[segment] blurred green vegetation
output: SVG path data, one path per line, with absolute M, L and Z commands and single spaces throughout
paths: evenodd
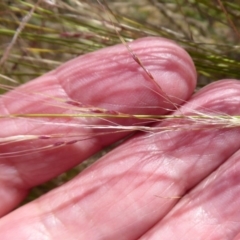
M 77 56 L 108 46 L 121 43 L 116 31 L 128 42 L 146 36 L 160 36 L 174 40 L 186 49 L 194 60 L 198 73 L 198 87 L 202 87 L 208 83 L 223 78 L 239 78 L 240 58 L 239 34 L 240 24 L 240 6 L 237 1 L 180 0 L 159 0 L 101 1 L 61 0 L 42 0 L 36 1 L 30 0 L 26 1 L 20 0 L 2 0 L 0 4 L 0 77 L 1 84 L 16 86 L 41 75 L 55 68 L 62 63 Z M 72 178 L 85 166 L 81 166 L 69 171 L 52 181 L 34 189 L 28 200 L 32 199 Z
M 238 43 L 240 38 L 232 28 L 229 18 L 239 30 L 240 5 L 235 1 L 221 1 L 227 13 L 227 15 L 217 1 L 191 0 L 166 1 L 154 0 L 108 1 L 100 4 L 96 1 L 64 0 L 45 0 L 39 1 L 28 21 L 23 24 L 24 20 L 36 3 L 36 1 L 9 0 L 0 2 L 0 56 L 6 55 L 6 50 L 12 41 L 20 24 L 24 25 L 12 47 L 1 65 L 1 77 L 6 76 L 22 83 L 40 75 L 54 68 L 63 62 L 76 56 L 108 46 L 121 43 L 116 33 L 115 28 L 127 42 L 145 36 L 160 36 L 173 39 L 185 48 L 191 55 L 197 67 L 199 75 L 209 82 L 225 77 L 238 78 L 240 52 Z

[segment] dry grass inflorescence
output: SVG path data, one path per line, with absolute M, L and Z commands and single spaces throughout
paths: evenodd
M 191 56 L 196 66 L 198 75 L 198 89 L 209 83 L 225 77 L 232 78 L 239 78 L 240 59 L 239 32 L 239 25 L 240 7 L 237 1 L 174 0 L 170 1 L 150 0 L 114 1 L 49 0 L 27 1 L 9 1 L 0 1 L 0 57 L 0 77 L 1 95 L 59 66 L 63 63 L 78 56 L 112 45 L 123 43 L 135 62 L 139 64 L 152 81 L 154 81 L 149 71 L 142 64 L 136 53 L 130 49 L 128 43 L 142 37 L 157 36 L 172 39 L 185 49 Z M 93 106 L 83 106 L 78 102 L 71 102 L 65 99 L 49 98 L 45 104 L 55 105 L 64 108 L 72 107 L 72 114 L 40 113 L 28 114 L 20 112 L 0 117 L 5 121 L 14 118 L 28 118 L 34 121 L 48 121 L 43 119 L 55 119 L 48 124 L 62 124 L 61 119 L 66 117 L 73 118 L 106 118 L 110 123 L 112 118 L 136 118 L 148 122 L 164 119 L 173 120 L 173 115 L 162 116 L 134 114 L 134 115 L 116 112 L 105 109 L 100 109 Z M 156 132 L 170 130 L 183 130 L 191 124 L 193 130 L 205 126 L 209 128 L 238 126 L 240 116 L 232 116 L 197 112 L 190 116 L 178 115 L 174 116 L 175 125 L 168 129 L 137 125 L 133 126 L 117 126 L 113 124 L 93 125 L 88 125 L 88 128 L 95 129 L 100 133 L 105 130 L 114 131 L 139 131 Z M 27 135 L 1 137 L 1 145 L 13 144 L 19 142 L 52 139 L 57 139 L 51 143 L 35 151 L 44 151 L 50 148 L 63 146 L 71 142 L 77 141 L 75 136 L 68 136 L 64 138 L 60 135 Z M 61 175 L 47 183 L 33 189 L 27 201 L 31 200 L 73 178 L 76 174 L 109 150 L 105 149 L 89 160 Z M 32 153 L 27 148 L 24 152 L 2 153 L 2 157 L 8 157 Z M 36 97 L 44 104 L 45 96 L 36 93 Z M 185 118 L 185 126 L 182 121 L 176 122 Z M 171 102 L 167 96 L 163 96 L 166 100 Z M 77 125 L 77 119 L 73 125 Z

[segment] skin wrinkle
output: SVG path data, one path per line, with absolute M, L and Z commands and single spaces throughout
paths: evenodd
M 94 213 L 90 215 L 88 214 L 85 215 L 85 218 L 89 225 L 89 222 L 91 222 L 91 226 L 90 224 L 89 228 L 94 230 L 92 231 L 96 233 L 97 233 L 97 238 L 95 239 L 102 239 L 101 235 L 105 235 L 103 234 L 99 233 L 104 231 L 102 229 L 98 229 L 96 232 L 96 227 L 97 225 L 94 220 L 94 216 L 98 216 L 99 215 L 98 211 L 95 211 Z M 108 213 L 112 212 L 111 211 L 111 209 L 109 205 L 105 206 L 101 206 L 102 208 L 106 208 Z M 106 187 L 104 183 L 103 182 L 99 182 L 99 183 L 101 186 L 105 186 Z M 106 221 L 105 227 L 106 229 L 108 225 Z M 104 193 L 105 196 L 109 193 L 105 192 Z M 113 220 L 109 219 L 109 223 L 110 222 Z M 112 204 L 116 204 L 114 201 Z M 75 204 L 78 206 L 79 208 L 79 204 Z M 87 236 L 83 237 L 86 238 L 86 237 Z M 111 190 L 113 189 L 108 189 Z M 78 237 L 77 239 L 79 239 Z M 102 190 L 103 192 L 103 189 Z
M 152 163 L 151 164 L 151 165 L 155 166 L 152 164 L 153 161 L 152 157 L 153 156 L 149 155 L 147 162 Z M 143 151 L 144 156 L 145 156 L 141 162 L 144 163 L 146 162 L 146 156 L 148 156 L 148 154 L 147 154 Z M 151 174 L 152 175 L 148 176 L 148 178 L 143 181 L 149 181 L 147 180 L 153 176 L 155 174 L 151 172 L 153 171 L 149 171 Z M 157 166 L 156 166 L 154 171 L 156 171 L 161 164 L 162 166 L 162 162 L 163 161 L 159 162 Z M 139 166 L 140 162 L 138 162 L 140 161 L 136 162 L 136 166 L 137 164 L 139 169 L 140 168 Z M 157 154 L 156 156 L 157 157 L 156 160 L 158 160 Z M 140 159 L 142 159 L 141 156 Z M 129 168 L 128 171 L 130 170 Z M 135 167 L 134 165 L 133 167 Z M 152 170 L 152 168 L 150 169 Z M 151 159 L 151 162 L 150 161 Z
M 198 99 L 199 93 L 194 94 L 192 98 L 193 101 L 187 112 L 191 111 L 191 108 L 195 108 L 197 111 L 202 112 L 209 112 L 208 108 L 209 109 L 211 109 L 211 113 L 216 114 L 221 114 L 227 115 L 225 114 L 231 115 L 235 112 L 237 112 L 238 106 L 238 105 L 240 105 L 235 103 L 232 107 L 231 100 L 231 99 L 236 98 L 239 90 L 239 86 L 236 81 L 229 80 L 229 81 L 222 80 L 222 81 L 219 80 L 218 82 L 220 86 L 216 85 L 216 83 L 211 84 L 211 85 L 206 87 L 206 94 L 208 94 L 208 98 L 204 98 L 200 96 L 200 97 L 199 101 L 201 105 L 202 106 L 198 107 L 199 103 L 195 103 L 197 102 L 193 99 Z M 222 90 L 224 90 L 220 99 L 215 99 L 215 94 Z M 229 108 L 224 108 L 223 110 L 223 98 L 225 103 L 224 105 L 229 105 Z M 231 89 L 230 87 L 229 89 L 228 85 L 232 85 Z M 203 106 L 207 104 L 207 107 Z M 236 97 L 232 96 L 236 95 Z M 184 108 L 185 110 L 185 106 L 184 104 Z
M 134 184 L 134 189 L 133 189 L 129 192 L 130 191 L 125 191 L 127 192 L 123 195 L 122 193 L 121 199 L 119 196 L 118 201 L 118 202 L 122 202 L 120 201 L 129 196 L 133 191 L 135 191 L 142 186 L 143 182 L 139 182 L 136 186 L 136 184 Z M 125 170 L 125 174 L 131 174 L 132 176 L 131 172 L 136 166 L 137 164 L 139 168 L 139 161 L 137 162 L 126 171 Z M 132 180 L 131 182 L 135 182 L 135 180 L 139 179 L 138 173 Z M 154 173 L 150 172 L 151 174 L 144 180 L 147 181 L 148 181 L 150 177 L 151 178 Z M 120 180 L 118 181 L 123 180 L 124 176 L 123 176 L 119 179 Z M 146 162 L 146 157 L 144 159 L 142 162 Z M 114 189 L 114 185 L 111 186 L 113 186 L 112 189 Z M 144 197 L 144 194 L 141 196 Z M 147 155 L 146 153 L 145 157 L 146 156 Z M 144 152 L 142 153 L 144 154 Z M 146 192 L 147 194 L 147 191 Z
M 167 181 L 169 182 L 167 187 L 163 190 L 161 191 L 161 195 L 164 195 L 164 192 L 171 189 L 172 192 L 176 186 L 174 183 L 177 183 L 176 178 L 173 177 L 173 174 L 169 175 L 170 172 L 168 171 L 169 172 L 165 172 L 165 175 L 168 177 L 164 178 L 165 177 L 161 176 L 162 180 L 165 180 L 165 184 Z M 163 164 L 166 163 L 166 162 L 164 158 L 161 162 L 161 165 L 159 162 L 159 165 L 156 165 L 155 169 L 152 173 L 151 176 L 150 174 L 146 181 L 150 181 L 152 179 L 154 180 L 151 182 L 155 182 L 154 179 L 155 176 L 153 175 L 156 175 L 158 170 L 159 170 L 160 166 L 161 168 Z M 148 194 L 149 194 L 148 192 L 152 191 L 151 186 L 147 191 L 142 194 L 142 198 L 143 197 Z M 157 181 L 160 182 L 160 179 Z M 156 194 L 158 194 L 157 192 Z
M 30 232 L 28 228 L 22 228 L 21 231 L 22 233 L 23 231 L 25 236 L 26 234 L 26 239 L 32 240 L 39 239 L 49 240 L 53 239 L 51 237 L 50 231 L 49 233 L 48 228 L 45 224 L 43 220 L 45 215 L 41 214 L 36 217 L 35 215 L 32 219 L 32 222 L 35 223 L 30 230 Z M 38 212 L 41 213 L 41 204 L 40 206 L 36 200 L 35 208 L 37 213 Z M 32 235 L 32 229 L 34 229 L 34 233 Z M 36 218 L 40 220 L 40 221 L 33 220 L 36 219 Z
M 43 239 L 50 240 L 52 239 L 50 231 L 48 231 L 48 228 L 44 222 L 43 218 L 42 218 L 40 214 L 39 219 L 41 221 L 36 221 L 38 226 L 35 227 L 36 231 L 35 230 L 33 236 L 32 240 L 36 239 L 37 236 L 38 238 L 39 239 Z
M 208 234 L 208 237 L 211 237 L 211 234 L 214 237 L 214 232 L 217 232 L 219 236 L 220 234 L 222 238 L 224 234 L 225 235 L 226 230 L 224 226 L 219 222 L 217 217 L 216 216 L 214 217 L 213 215 L 206 211 L 204 211 L 207 216 L 206 218 L 206 215 L 204 221 L 202 219 L 197 221 L 196 220 L 196 224 L 193 226 L 197 228 L 198 225 L 202 226 L 204 224 L 206 226 L 210 225 L 204 222 L 206 221 L 207 221 L 208 223 L 210 218 L 212 223 L 213 220 L 214 224 L 211 224 L 211 226 L 212 232 Z M 211 208 L 214 209 L 215 209 L 215 206 L 211 204 Z M 219 229 L 225 230 L 220 232 L 222 233 L 220 233 Z M 219 239 L 219 237 L 215 238 L 211 238 L 212 239 Z M 184 234 L 183 237 L 188 235 L 186 234 Z M 190 228 L 189 231 L 191 231 Z M 223 238 L 226 239 L 228 238 Z
M 184 234 L 178 235 L 178 238 L 182 239 L 186 239 L 186 235 L 188 237 L 191 230 L 200 225 L 199 218 L 196 218 L 199 220 L 195 221 L 197 220 L 194 221 L 195 218 L 191 218 L 191 222 L 194 224 L 191 225 L 191 229 L 190 229 L 186 231 L 184 231 Z M 166 230 L 167 228 L 168 232 L 172 232 L 174 235 L 174 231 L 177 231 L 177 227 L 172 226 L 166 223 L 164 223 L 164 228 L 166 225 Z M 147 237 L 143 237 L 140 239 L 156 239 L 153 234 L 152 237 L 149 233 Z M 188 195 L 184 196 L 184 199 L 189 199 L 190 197 L 191 196 Z M 185 222 L 185 218 L 182 222 L 183 223 Z M 172 238 L 169 235 L 170 239 Z M 197 239 L 199 238 L 194 237 Z M 196 234 L 195 236 L 197 236 Z M 174 237 L 173 239 L 175 239 Z M 201 237 L 200 239 L 202 239 Z M 212 227 L 212 224 L 211 225 Z
M 114 238 L 114 233 L 117 234 L 119 233 L 117 232 L 122 232 L 124 233 L 120 236 L 122 237 L 117 239 L 121 239 L 125 240 L 129 239 L 129 238 L 128 234 L 124 232 L 124 229 L 130 227 L 131 225 L 133 229 L 132 231 L 138 227 L 134 226 L 135 225 L 135 221 L 131 221 L 130 223 L 125 223 L 125 225 L 121 226 L 117 226 L 112 233 L 113 234 L 113 238 L 112 239 Z M 140 219 L 152 214 L 151 212 L 145 213 L 143 212 L 145 211 L 140 208 L 138 208 L 134 207 L 136 202 L 135 198 L 133 201 L 132 199 L 132 204 L 128 205 L 125 209 L 130 209 L 131 207 L 131 211 L 132 215 L 134 213 L 136 214 L 137 212 L 137 218 Z M 121 216 L 121 212 L 118 212 L 120 213 L 116 216 Z M 128 194 L 127 198 L 129 199 L 130 196 Z M 151 202 L 148 202 L 148 204 L 151 204 Z M 134 208 L 134 209 L 132 208 L 133 206 Z M 104 235 L 103 238 L 104 240 Z
M 218 215 L 218 217 L 213 215 L 213 214 L 208 213 L 208 216 L 212 216 L 210 217 L 216 221 L 216 223 L 215 228 L 212 228 L 212 234 L 211 232 L 209 236 L 213 235 L 214 238 L 214 233 L 216 232 L 219 236 L 220 234 L 222 238 L 223 236 L 226 240 L 227 239 L 226 236 L 227 238 L 226 233 L 226 226 L 224 226 L 224 225 L 220 223 L 218 219 L 222 218 L 221 217 L 220 215 L 221 215 L 219 211 L 216 211 L 216 207 L 211 204 L 211 205 L 215 211 Z M 219 217 L 221 218 L 218 218 Z
M 202 157 L 194 160 L 195 164 L 196 165 L 192 165 L 191 169 L 193 170 L 189 170 L 189 174 L 193 173 L 195 176 L 194 170 L 193 172 L 194 168 L 198 168 L 199 164 L 198 163 L 200 162 L 201 165 L 201 161 L 198 161 L 199 160 L 200 160 L 204 157 L 202 156 L 206 156 L 210 155 L 206 152 L 207 150 L 206 148 L 202 150 L 198 155 Z M 209 140 L 208 142 L 210 143 L 215 142 L 214 139 L 218 138 L 218 132 L 220 131 L 217 131 L 216 134 L 212 135 L 207 135 L 207 137 Z M 221 149 L 221 145 L 223 144 L 220 144 L 219 148 L 216 144 L 216 146 L 213 146 L 213 148 L 217 148 Z M 215 171 L 219 166 L 218 164 L 212 171 Z M 203 143 L 199 142 L 201 143 L 193 144 L 196 145 L 202 145 Z M 192 190 L 190 189 L 192 188 L 188 189 L 188 191 Z M 196 135 L 196 139 L 198 138 Z M 188 146 L 186 145 L 184 144 L 184 146 Z M 210 144 L 206 144 L 204 145 L 208 145 Z M 222 142 L 222 140 L 219 141 Z M 188 160 L 191 161 L 191 159 Z M 205 171 L 204 168 L 203 171 Z M 226 154 L 221 154 L 224 155 Z M 225 161 L 227 158 L 224 160 Z M 196 156 L 195 154 L 194 156 Z M 191 145 L 192 147 L 192 144 Z
M 67 77 L 64 77 L 64 73 L 60 75 L 63 76 L 63 79 Z M 126 85 L 126 81 L 121 81 L 119 81 L 123 83 L 124 82 Z M 136 65 L 137 64 L 132 61 L 132 64 Z M 121 72 L 120 76 L 123 74 L 125 74 Z M 161 48 L 160 46 L 160 50 L 158 49 L 159 52 L 161 49 Z M 75 94 L 76 93 L 73 93 L 73 97 Z M 176 49 L 179 51 L 179 50 L 177 47 Z M 111 71 L 114 73 L 115 73 L 115 71 Z M 144 60 L 145 62 L 145 58 L 144 56 Z M 126 56 L 127 57 L 129 58 L 129 56 Z M 135 50 L 138 51 L 138 49 Z M 173 54 L 172 57 L 174 57 Z M 169 59 L 170 61 L 172 60 L 170 59 Z M 188 76 L 187 80 L 189 78 Z M 90 96 L 87 97 L 90 98 Z M 128 68 L 129 70 L 129 65 Z M 153 51 L 152 49 L 151 51 Z M 72 91 L 71 89 L 70 91 Z M 184 90 L 183 92 L 185 92 Z M 125 49 L 124 48 L 124 50 L 125 50 Z M 176 52 L 175 53 L 176 55 Z M 127 54 L 127 53 L 126 52 L 126 54 Z M 125 66 L 124 65 L 124 67 L 125 67 Z M 148 67 L 148 66 L 147 65 L 147 67 Z M 138 68 L 139 70 L 139 67 Z M 159 67 L 158 66 L 158 68 L 159 68 Z M 151 69 L 150 68 L 150 70 L 151 70 Z M 159 71 L 159 70 L 158 69 L 158 71 Z M 90 72 L 90 74 L 91 74 L 91 73 Z M 118 73 L 118 75 L 119 75 L 119 74 Z M 185 77 L 185 79 L 186 79 L 186 78 Z M 148 81 L 147 80 L 147 82 L 148 82 Z M 169 90 L 168 91 L 169 93 Z M 81 95 L 81 97 L 82 97 L 82 96 Z M 75 100 L 75 97 L 74 98 Z M 125 57 L 125 56 L 124 56 L 124 57 Z
M 194 157 L 196 165 L 195 167 L 194 164 L 189 171 L 189 174 L 191 174 L 191 173 L 195 171 L 193 171 L 196 166 L 199 169 L 199 163 L 198 165 L 199 161 L 201 164 L 201 160 L 204 156 L 208 156 L 207 149 L 204 149 L 201 153 L 201 154 L 199 153 L 195 154 Z M 215 137 L 216 139 L 217 134 L 215 135 L 213 135 L 209 137 L 209 143 L 214 142 Z M 200 143 L 196 144 L 198 145 L 202 144 Z M 191 191 L 191 187 L 190 189 L 187 190 L 190 191 Z M 197 159 L 196 156 L 196 155 L 198 155 Z M 203 169 L 202 169 L 203 171 L 205 170 Z
M 55 239 L 55 237 L 61 237 L 61 239 L 66 234 L 71 232 L 71 228 L 64 228 L 68 230 L 63 232 L 66 232 L 63 234 L 59 233 L 61 234 L 59 236 L 58 231 L 54 231 L 54 229 L 46 222 L 48 221 L 47 218 L 51 215 L 55 216 L 55 218 L 65 226 L 64 221 L 65 217 L 64 219 L 62 217 L 58 216 L 62 211 L 65 208 L 63 207 L 57 211 L 55 209 L 54 202 L 53 204 L 53 208 L 52 205 L 47 205 L 48 209 L 44 209 L 46 208 L 45 204 L 44 207 L 40 204 L 41 202 L 37 200 L 39 203 L 39 209 L 41 209 L 41 215 L 42 221 L 41 221 L 44 225 L 46 229 L 46 231 L 51 229 L 51 231 L 49 231 L 49 236 L 51 236 L 53 237 L 48 239 Z M 76 205 L 78 210 L 77 213 L 79 213 L 79 209 L 81 209 L 81 214 L 82 212 L 81 217 L 84 217 L 89 224 L 90 219 L 91 218 L 84 209 L 79 207 L 78 201 L 75 201 L 76 197 L 72 197 L 72 194 L 68 195 L 70 194 L 67 193 L 63 195 L 66 197 L 68 197 L 68 201 L 71 202 L 71 207 L 72 209 L 75 205 L 74 215 L 76 215 Z M 75 217 L 79 218 L 80 216 L 78 215 Z M 72 238 L 70 239 L 74 239 L 76 238 Z M 70 193 L 72 193 L 71 190 Z M 61 228 L 60 228 L 61 230 L 63 229 Z M 73 236 L 72 233 L 71 236 Z M 65 216 L 66 218 L 66 215 L 64 215 Z
M 71 236 L 72 235 L 70 229 L 66 227 L 63 220 L 57 216 L 57 212 L 51 211 L 53 212 L 49 212 L 47 215 L 43 216 L 43 219 L 41 221 L 43 222 L 46 229 L 46 231 L 50 232 L 51 239 L 59 239 L 58 233 L 57 229 L 62 229 L 60 230 L 69 236 Z M 52 234 L 53 230 L 55 230 L 54 232 L 56 233 Z M 51 231 L 47 230 L 50 229 L 51 229 Z
M 215 207 L 217 210 L 214 212 L 218 213 L 218 218 L 216 215 L 215 218 L 218 219 L 219 219 L 219 208 L 216 208 L 216 206 L 212 207 L 211 201 L 211 198 L 207 197 L 206 196 L 206 201 L 210 203 L 211 205 L 207 207 L 209 208 L 207 209 L 211 209 L 211 213 Z M 233 165 L 228 160 L 222 167 L 217 170 L 222 172 L 222 170 L 223 166 L 224 166 L 225 171 L 230 172 L 232 172 L 232 168 L 230 168 L 226 165 Z M 234 188 L 233 188 L 226 186 L 227 187 L 221 186 L 217 188 L 224 189 L 228 189 L 228 191 L 232 192 Z M 201 196 L 200 194 L 198 198 L 197 198 L 194 196 L 192 196 L 192 199 L 194 199 L 194 201 L 202 202 Z M 205 193 L 207 190 L 206 183 L 204 184 L 201 183 L 200 186 L 202 187 L 200 188 L 205 190 Z M 212 175 L 211 173 L 211 179 L 215 181 L 218 180 L 214 177 L 212 179 L 212 176 L 214 176 L 217 174 L 216 170 Z M 229 202 L 221 205 L 224 206 L 228 206 L 228 203 L 231 202 L 232 205 L 233 203 L 233 201 L 228 201 Z M 235 199 L 236 192 L 235 194 L 234 192 L 230 194 L 234 197 L 232 198 Z M 236 172 L 236 176 L 238 176 L 239 175 L 234 166 L 234 171 Z M 220 182 L 223 183 L 223 182 L 219 176 L 219 173 L 218 175 L 218 179 L 222 181 Z M 185 207 L 182 211 L 187 213 L 186 209 Z M 228 184 L 230 186 L 232 186 L 231 180 Z M 209 185 L 212 183 L 207 184 L 213 189 L 214 189 L 214 187 Z M 232 179 L 225 176 L 225 179 L 230 179 L 228 180 Z M 221 219 L 228 219 L 229 217 L 228 218 L 224 217 L 224 218 L 222 217 Z M 228 221 L 225 220 L 225 226 Z M 229 176 L 232 176 L 232 174 L 228 173 Z M 233 239 L 231 238 L 223 238 L 226 239 Z M 191 227 L 191 229 L 194 229 L 194 227 Z M 213 192 L 215 198 L 216 193 L 214 194 Z M 179 205 L 178 209 L 181 208 Z M 220 223 L 217 225 L 222 224 L 224 223 Z M 221 213 L 223 214 L 225 210 Z M 227 196 L 225 193 L 224 196 Z M 198 205 L 196 202 L 195 205 Z M 220 239 L 218 238 L 213 238 L 216 239 Z M 235 181 L 236 183 L 239 181 Z M 199 188 L 198 186 L 198 190 L 199 192 Z M 236 235 L 234 232 L 234 236 Z M 210 182 L 209 179 L 208 182 Z M 168 226 L 170 224 L 169 222 Z M 195 194 L 196 196 L 196 191 Z M 185 205 L 187 206 L 186 203 Z M 229 216 L 231 216 L 230 214 Z M 203 239 L 202 237 L 201 239 Z M 212 237 L 211 239 L 213 239 Z M 238 163 L 239 165 L 239 162 Z
M 187 71 L 180 71 L 180 69 L 188 69 L 187 65 L 186 67 L 186 62 L 182 61 L 182 59 L 173 52 L 171 53 L 168 52 L 166 55 L 166 59 L 162 59 L 165 57 L 163 56 L 161 54 L 161 60 L 165 62 L 163 66 L 161 67 L 162 69 L 160 70 L 164 71 L 164 74 L 168 74 L 170 73 L 174 75 L 176 74 L 180 74 L 182 79 L 185 79 L 189 73 L 189 72 L 186 74 Z M 169 78 L 171 82 L 174 78 L 168 77 L 168 80 Z M 152 72 L 153 68 L 152 70 L 150 66 L 149 71 Z M 182 99 L 185 99 L 187 97 L 182 97 Z M 174 84 L 173 87 L 174 87 L 178 84 Z M 187 84 L 186 82 L 186 86 L 188 86 Z M 164 92 L 164 89 L 163 90 Z M 184 94 L 184 91 L 183 92 Z
M 112 97 L 111 96 L 115 97 L 116 95 L 120 95 L 118 94 L 122 92 L 113 92 L 111 89 L 111 95 L 110 95 L 109 91 L 105 97 L 105 100 L 107 97 L 107 99 L 109 98 L 111 99 Z M 97 106 L 96 105 L 96 103 L 98 103 L 97 105 L 99 105 L 99 103 L 104 102 L 106 102 L 106 99 L 105 101 L 103 97 L 103 100 L 102 97 L 100 101 L 100 99 L 96 99 L 93 105 Z M 101 104 L 100 107 L 105 107 L 105 106 Z M 101 91 L 105 91 L 105 89 L 101 89 L 103 90 L 99 90 Z M 107 103 L 107 105 L 107 110 L 109 107 Z M 129 107 L 129 112 L 131 109 L 131 107 Z M 130 92 L 128 89 L 127 92 Z M 120 105 L 118 104 L 118 106 L 122 106 Z M 126 88 L 125 86 L 124 88 Z M 112 103 L 111 104 L 112 106 Z M 135 106 L 135 103 L 134 104 Z
M 30 127 L 28 131 L 24 131 L 27 132 L 24 134 L 33 134 L 33 132 L 39 133 L 37 132 L 42 132 L 42 128 L 45 127 L 44 125 L 43 127 L 38 125 L 34 127 L 34 125 Z M 23 121 L 26 126 L 28 122 L 28 120 L 24 119 L 23 119 L 20 120 L 22 123 Z M 36 108 L 36 102 L 34 102 L 34 108 Z M 19 119 L 14 121 L 17 123 L 18 120 L 19 122 Z

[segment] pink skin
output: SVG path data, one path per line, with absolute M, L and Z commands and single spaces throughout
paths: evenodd
M 26 195 L 30 188 L 46 181 L 74 166 L 104 147 L 124 137 L 127 133 L 113 134 L 106 137 L 92 137 L 93 131 L 77 128 L 78 133 L 92 138 L 59 148 L 11 158 L 0 158 L 0 197 L 1 201 L 0 212 L 2 216 L 0 223 L 1 239 L 49 239 L 196 239 L 238 239 L 240 230 L 240 187 L 238 186 L 240 169 L 238 148 L 240 148 L 239 129 L 215 129 L 159 132 L 154 134 L 138 133 L 84 171 L 71 181 L 30 203 L 9 213 Z M 161 89 L 156 87 L 138 65 L 134 62 L 124 46 L 119 45 L 76 58 L 53 71 L 7 94 L 0 99 L 1 114 L 12 113 L 49 112 L 69 113 L 69 110 L 48 104 L 52 97 L 64 99 L 71 99 L 85 104 L 127 113 L 156 114 L 167 114 L 166 107 L 174 110 L 174 106 L 163 99 Z M 146 38 L 135 41 L 130 45 L 174 104 L 182 104 L 188 100 L 175 114 L 186 113 L 191 109 L 236 115 L 240 115 L 240 84 L 234 80 L 223 80 L 210 85 L 191 97 L 196 83 L 196 75 L 193 63 L 185 51 L 168 40 L 156 38 Z M 1 137 L 26 134 L 76 133 L 76 128 L 58 126 L 53 124 L 46 125 L 26 119 L 8 121 L 1 119 Z M 44 140 L 14 143 L 10 147 L 0 146 L 1 153 L 34 148 L 43 146 Z M 114 121 L 123 124 L 135 123 L 133 118 L 131 121 L 122 119 Z M 86 120 L 65 120 L 65 122 L 87 124 Z M 93 124 L 103 124 L 102 120 L 88 120 Z M 171 126 L 170 122 L 164 121 L 156 125 Z M 41 92 L 42 104 L 38 104 L 40 96 L 32 93 Z

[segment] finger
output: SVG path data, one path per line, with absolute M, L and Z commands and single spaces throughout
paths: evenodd
M 111 111 L 117 111 L 126 113 L 153 114 L 157 113 L 162 114 L 167 112 L 166 108 L 174 108 L 166 100 L 139 65 L 133 61 L 129 53 L 122 44 L 79 57 L 61 66 L 55 70 L 3 96 L 0 102 L 1 114 L 28 113 L 77 113 L 79 108 L 64 103 L 73 101 L 86 106 L 92 105 L 97 107 L 106 108 Z M 0 145 L 1 184 L 1 200 L 0 215 L 4 214 L 16 205 L 23 197 L 29 188 L 46 181 L 79 163 L 105 146 L 123 137 L 126 133 L 111 135 L 96 136 L 94 131 L 83 126 L 90 123 L 95 125 L 106 123 L 101 119 L 80 119 L 76 118 L 70 119 L 41 119 L 10 118 L 1 120 L 1 135 L 2 139 L 12 136 L 40 136 L 39 140 L 18 142 L 7 145 Z M 144 38 L 129 44 L 133 51 L 137 53 L 144 65 L 151 73 L 161 87 L 170 97 L 172 102 L 179 104 L 190 96 L 195 86 L 196 76 L 192 61 L 185 51 L 170 41 L 157 38 Z M 137 120 L 132 119 L 128 120 L 114 121 L 119 124 L 132 124 Z M 66 136 L 62 139 L 48 139 L 48 135 L 53 136 L 57 135 Z M 53 146 L 49 151 L 40 150 L 45 146 Z M 87 140 L 70 145 L 73 142 L 82 138 Z M 60 145 L 66 145 L 61 148 L 55 148 Z M 26 151 L 32 154 L 22 155 Z M 11 157 L 6 157 L 9 152 Z
M 46 236 L 54 238 L 103 239 L 137 239 L 162 219 L 175 205 L 179 199 L 175 198 L 182 196 L 206 177 L 239 149 L 240 145 L 238 139 L 240 130 L 228 129 L 214 129 L 192 130 L 189 126 L 189 131 L 165 131 L 154 134 L 141 134 L 129 140 L 108 154 L 99 161 L 83 172 L 71 182 L 35 201 L 13 212 L 0 221 L 0 230 L 4 237 L 12 237 L 9 227 L 13 225 L 15 233 L 19 233 L 23 238 L 30 234 L 41 237 Z M 240 84 L 236 81 L 222 81 L 207 87 L 194 97 L 178 111 L 185 113 L 196 110 L 200 111 L 208 111 L 231 114 L 239 114 L 240 94 Z M 175 126 L 171 122 L 165 121 L 159 126 Z M 148 234 L 153 234 L 151 230 Z
M 228 130 L 217 130 L 212 129 L 213 135 L 202 133 L 204 137 L 199 139 L 199 135 L 196 135 L 197 141 L 197 145 L 205 145 L 206 148 L 201 151 L 197 151 L 193 149 L 195 155 L 195 159 L 188 155 L 188 151 L 185 152 L 193 162 L 189 167 L 189 171 L 185 173 L 187 178 L 183 176 L 179 180 L 188 186 L 185 192 L 191 192 L 183 197 L 177 205 L 163 219 L 159 219 L 158 223 L 140 239 L 223 239 L 232 239 L 239 230 L 240 224 L 236 224 L 238 220 L 236 220 L 237 211 L 233 214 L 232 210 L 236 207 L 235 203 L 230 207 L 224 199 L 228 199 L 230 204 L 231 200 L 236 190 L 236 198 L 238 195 L 238 188 L 234 188 L 236 184 L 236 175 L 231 176 L 237 169 L 235 165 L 232 161 L 236 161 L 236 155 L 239 156 L 239 142 L 235 140 L 239 139 L 239 129 L 233 128 Z M 201 111 L 209 114 L 212 109 L 212 115 L 239 115 L 239 100 L 240 85 L 238 81 L 223 81 L 211 85 L 199 92 L 193 99 L 199 101 L 199 103 L 193 101 L 192 105 L 201 109 Z M 205 172 L 204 176 L 205 180 L 198 185 L 196 184 L 204 177 L 199 178 L 199 172 L 203 176 L 203 172 Z M 230 172 L 222 174 L 225 168 L 226 165 Z M 233 191 L 229 185 L 233 184 Z M 210 96 L 204 99 L 205 94 Z M 235 126 L 237 124 L 235 118 Z M 233 195 L 228 192 L 233 192 Z M 193 188 L 195 184 L 197 187 Z
M 240 188 L 239 184 L 240 180 L 239 174 L 240 168 L 240 151 L 238 150 L 230 159 L 216 170 L 181 200 L 164 219 L 146 234 L 142 239 L 222 239 L 226 240 L 239 239 L 240 229 L 240 213 L 239 209 L 240 201 Z

